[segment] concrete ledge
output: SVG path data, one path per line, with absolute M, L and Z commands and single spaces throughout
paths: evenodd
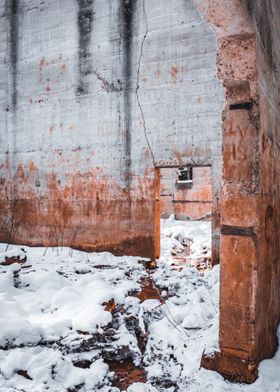
M 222 376 L 230 381 L 235 382 L 251 384 L 257 379 L 258 375 L 258 370 L 257 363 L 239 358 L 219 352 L 215 352 L 214 355 L 210 356 L 203 354 L 201 360 L 201 367 L 202 367 L 208 370 L 216 371 L 222 375 Z

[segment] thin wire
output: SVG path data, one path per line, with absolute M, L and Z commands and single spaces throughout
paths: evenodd
M 154 287 L 157 292 L 159 296 L 162 301 L 162 302 L 159 306 L 155 307 L 158 308 L 160 311 L 175 328 L 181 333 L 183 332 L 187 337 L 190 337 L 188 333 L 186 331 L 175 319 L 170 309 L 167 305 L 165 301 L 162 297 L 160 291 L 156 285 L 154 285 Z M 163 306 L 164 304 L 165 306 L 168 311 L 168 313 L 165 311 L 163 311 L 161 307 Z M 171 316 L 173 323 L 170 319 Z M 169 312 L 170 317 L 169 318 L 168 314 Z
M 159 309 L 159 310 L 162 314 L 175 329 L 180 333 L 182 333 L 182 329 L 181 331 L 176 325 L 176 324 L 173 323 L 165 312 L 160 308 Z M 187 336 L 189 337 L 188 334 Z

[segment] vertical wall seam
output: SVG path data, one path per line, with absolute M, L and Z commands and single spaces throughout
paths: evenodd
M 19 4 L 19 0 L 10 0 L 9 10 L 10 26 L 10 58 L 12 78 L 12 95 L 11 100 L 13 108 L 15 109 L 17 105 L 17 79 L 18 47 L 18 24 Z
M 131 184 L 131 143 L 132 121 L 132 106 L 131 102 L 132 80 L 132 47 L 133 29 L 134 11 L 136 3 L 134 0 L 121 0 L 120 10 L 121 12 L 121 37 L 123 40 L 123 58 L 122 56 L 123 64 L 124 90 L 123 102 L 124 106 L 124 124 L 125 128 L 124 137 L 125 168 L 124 172 L 125 176 L 125 183 L 128 190 L 130 190 Z
M 92 72 L 92 65 L 90 48 L 91 38 L 92 28 L 93 30 L 94 13 L 93 8 L 94 4 L 94 0 L 77 0 L 78 4 L 78 13 L 77 20 L 79 36 L 79 46 L 78 57 L 79 75 L 78 86 L 76 92 L 76 96 L 88 94 L 89 90 L 89 87 L 85 80 L 87 76 Z

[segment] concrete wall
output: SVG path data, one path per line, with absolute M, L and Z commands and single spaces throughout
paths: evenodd
M 250 8 L 256 30 L 256 34 L 259 81 L 260 103 L 259 143 L 260 155 L 260 202 L 259 206 L 260 232 L 259 260 L 258 265 L 258 286 L 256 306 L 256 311 L 258 318 L 256 329 L 256 356 L 264 358 L 274 355 L 277 345 L 276 331 L 280 318 L 280 201 L 280 108 L 280 4 L 278 0 L 267 1 L 258 0 L 251 4 Z
M 215 28 L 218 45 L 217 55 L 218 75 L 225 88 L 225 104 L 223 116 L 222 165 L 222 186 L 220 202 L 221 226 L 220 258 L 221 262 L 220 313 L 220 352 L 211 359 L 202 359 L 205 366 L 219 371 L 232 381 L 253 382 L 258 374 L 257 368 L 260 360 L 273 356 L 277 347 L 276 331 L 280 313 L 279 214 L 279 200 L 280 196 L 279 179 L 280 160 L 279 127 L 279 87 L 280 7 L 278 1 L 239 1 L 214 0 L 204 1 L 197 0 L 196 2 L 203 15 Z
M 0 210 L 1 240 L 36 245 L 64 244 L 86 249 L 106 249 L 114 252 L 153 256 L 155 236 L 155 207 L 154 166 L 184 164 L 193 161 L 214 164 L 213 186 L 216 202 L 220 183 L 221 113 L 223 94 L 216 76 L 216 40 L 213 31 L 201 17 L 190 0 L 159 1 L 89 0 L 7 0 L 0 3 L 0 88 L 0 155 L 1 159 L 0 186 Z M 219 234 L 217 224 L 216 239 Z
M 279 88 L 279 29 L 280 12 L 277 0 L 252 1 L 234 0 L 150 0 L 145 2 L 138 0 L 8 0 L 0 2 L 0 168 L 0 240 L 19 243 L 53 245 L 62 244 L 83 248 L 151 256 L 155 256 L 159 197 L 159 168 L 190 164 L 212 165 L 213 215 L 213 253 L 217 255 L 221 214 L 221 253 L 220 353 L 215 358 L 215 368 L 231 379 L 250 382 L 256 378 L 258 361 L 274 354 L 276 347 L 276 327 L 279 320 L 279 200 L 280 196 Z M 224 84 L 225 96 L 220 85 Z
M 192 167 L 193 173 L 193 179 L 191 184 L 177 184 L 177 168 L 164 168 L 160 170 L 161 174 L 161 218 L 167 218 L 172 214 L 174 214 L 176 219 L 183 220 L 210 220 L 212 213 L 212 184 L 211 167 Z

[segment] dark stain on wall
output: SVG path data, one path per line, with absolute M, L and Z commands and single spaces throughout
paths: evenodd
M 134 20 L 135 8 L 137 0 L 121 0 L 120 5 L 120 11 L 121 39 L 123 46 L 123 75 L 124 83 L 123 81 L 124 90 L 123 94 L 124 100 L 124 116 L 125 136 L 124 134 L 125 142 L 125 157 L 126 161 L 125 178 L 127 187 L 130 188 L 130 184 L 131 180 L 130 176 L 131 154 L 131 132 L 132 124 L 131 101 L 131 96 L 133 87 L 132 82 L 132 55 L 133 24 Z
M 275 229 L 275 225 L 276 227 L 273 217 L 274 219 L 274 210 L 272 206 L 273 205 L 268 205 L 265 215 L 265 236 L 267 243 L 271 244 L 273 241 L 273 232 Z
M 17 73 L 18 51 L 18 30 L 19 22 L 18 18 L 19 14 L 19 0 L 9 0 L 6 4 L 7 9 L 7 13 L 9 17 L 10 43 L 10 59 L 12 78 L 12 96 L 11 98 L 12 102 L 12 106 L 15 108 L 17 105 Z
M 254 234 L 254 228 L 252 227 L 244 227 L 229 225 L 222 225 L 221 228 L 221 232 L 223 235 L 238 236 L 247 236 L 252 237 Z
M 262 48 L 265 54 L 265 59 L 271 71 L 279 71 L 278 67 L 280 58 L 278 53 L 275 49 L 276 44 L 275 39 L 277 34 L 277 30 L 276 23 L 271 23 L 271 15 L 279 14 L 280 10 L 280 4 L 278 0 L 248 0 L 248 6 L 249 12 L 253 15 L 256 25 L 258 33 L 262 46 Z
M 247 110 L 251 110 L 253 107 L 253 103 L 251 102 L 239 102 L 241 103 L 231 104 L 229 106 L 229 110 L 238 110 L 242 109 Z
M 77 20 L 79 36 L 79 50 L 78 54 L 79 58 L 79 79 L 78 86 L 76 91 L 76 95 L 83 95 L 88 93 L 89 88 L 88 84 L 86 80 L 88 75 L 92 72 L 92 62 L 90 49 L 91 37 L 93 26 L 95 12 L 94 11 L 94 0 L 77 0 L 78 6 L 78 15 Z

